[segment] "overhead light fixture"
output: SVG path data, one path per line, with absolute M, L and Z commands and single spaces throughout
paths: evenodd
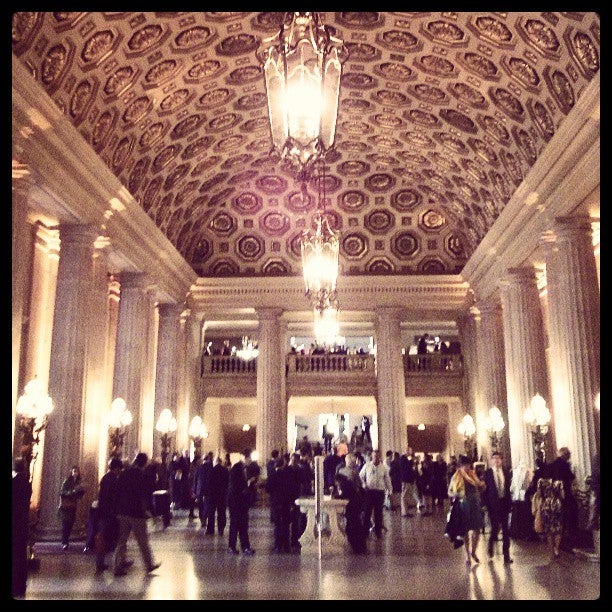
M 236 351 L 236 355 L 241 359 L 245 361 L 249 361 L 257 357 L 259 353 L 259 351 L 255 343 L 247 336 L 242 336 L 242 348 Z
M 339 330 L 338 311 L 336 307 L 327 307 L 323 309 L 314 308 L 314 333 L 316 342 L 319 346 L 324 344 L 328 346 L 335 344 L 339 334 Z
M 342 65 L 348 57 L 348 52 L 342 40 L 335 36 L 333 28 L 322 24 L 319 12 L 295 12 L 285 14 L 283 22 L 278 33 L 262 41 L 257 52 L 257 57 L 263 66 L 267 93 L 270 124 L 274 151 L 282 157 L 289 160 L 298 170 L 298 179 L 304 182 L 309 178 L 315 163 L 324 157 L 334 144 L 339 98 Z

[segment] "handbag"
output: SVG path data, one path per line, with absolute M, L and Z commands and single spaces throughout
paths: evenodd
M 460 547 L 464 543 L 462 535 L 461 523 L 460 502 L 458 498 L 454 498 L 447 516 L 447 520 L 445 528 L 444 534 L 451 542 L 455 549 Z

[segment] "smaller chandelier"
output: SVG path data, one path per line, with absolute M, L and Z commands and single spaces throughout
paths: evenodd
M 331 345 L 335 344 L 339 335 L 339 329 L 338 312 L 337 307 L 330 306 L 323 309 L 314 308 L 314 334 L 317 345 Z
M 264 70 L 268 102 L 269 117 L 274 150 L 283 158 L 287 159 L 298 169 L 298 180 L 306 181 L 316 161 L 324 158 L 333 145 L 335 136 L 342 65 L 349 56 L 342 40 L 332 35 L 332 28 L 321 24 L 320 15 L 315 12 L 294 12 L 288 25 L 286 15 L 279 32 L 263 40 L 257 52 L 257 56 Z
M 242 348 L 236 351 L 236 355 L 241 359 L 245 361 L 249 361 L 257 357 L 259 353 L 259 351 L 257 347 L 257 343 L 253 343 L 253 341 L 247 336 L 242 336 Z

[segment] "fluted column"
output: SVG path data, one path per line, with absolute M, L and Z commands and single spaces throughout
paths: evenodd
M 141 412 L 143 401 L 143 390 L 147 375 L 147 362 L 149 311 L 149 299 L 147 293 L 147 282 L 145 273 L 125 272 L 120 275 L 121 287 L 116 342 L 112 399 L 119 397 L 123 398 L 132 414 L 133 420 L 124 437 L 123 458 L 130 460 L 139 449 L 140 443 Z
M 552 229 L 556 240 L 548 243 L 546 264 L 549 319 L 549 331 L 554 363 L 551 373 L 554 404 L 556 447 L 568 446 L 572 453 L 572 464 L 580 485 L 591 472 L 591 459 L 599 449 L 599 434 L 593 399 L 600 388 L 600 296 L 597 277 L 597 269 L 593 250 L 591 219 L 585 216 L 557 218 Z
M 535 466 L 535 458 L 529 425 L 524 420 L 524 414 L 534 395 L 538 393 L 549 403 L 549 391 L 545 353 L 544 331 L 535 272 L 533 267 L 509 268 L 500 284 L 503 318 L 504 348 L 508 405 L 508 430 L 510 442 L 512 465 L 516 466 L 521 462 L 531 469 Z M 549 453 L 551 448 L 548 442 Z
M 401 317 L 401 309 L 393 307 L 384 307 L 376 309 L 376 344 L 377 396 L 378 448 L 383 454 L 388 450 L 404 452 L 407 444 L 406 403 L 405 379 L 402 356 Z
M 274 448 L 283 451 L 288 451 L 287 428 L 287 406 L 285 372 L 285 323 L 280 319 L 283 310 L 274 308 L 259 308 L 257 312 L 259 319 L 259 332 L 258 343 L 259 353 L 257 359 L 257 414 L 256 445 L 260 460 L 260 464 L 265 470 L 265 462 Z
M 87 353 L 87 340 L 91 324 L 89 312 L 93 277 L 93 259 L 94 243 L 97 233 L 90 225 L 66 225 L 60 227 L 60 253 L 55 304 L 48 392 L 54 403 L 55 409 L 50 417 L 46 433 L 43 460 L 43 483 L 41 501 L 39 531 L 42 537 L 60 531 L 56 513 L 59 487 L 73 464 L 80 464 L 83 458 L 82 442 Z M 81 515 L 75 528 L 75 534 L 83 530 L 85 515 Z M 88 483 L 92 487 L 98 484 Z
M 178 368 L 181 360 L 179 346 L 182 304 L 162 303 L 158 305 L 159 318 L 157 344 L 157 351 L 155 385 L 154 414 L 154 422 L 156 423 L 162 410 L 166 408 L 170 409 L 175 417 L 177 413 L 178 399 Z M 156 457 L 161 455 L 161 447 L 157 435 L 154 445 Z
M 481 398 L 478 341 L 480 330 L 480 311 L 476 306 L 472 306 L 466 314 L 457 320 L 457 324 L 461 346 L 461 350 L 463 366 L 463 414 L 469 414 L 474 418 L 474 422 L 477 428 L 477 437 L 480 430 L 477 415 L 478 409 L 482 403 Z M 456 430 L 459 422 L 450 423 L 450 427 Z M 478 448 L 478 436 L 475 442 Z M 476 452 L 482 452 L 479 447 Z
M 485 414 L 488 418 L 488 410 L 493 406 L 497 406 L 501 412 L 505 423 L 505 427 L 502 433 L 500 449 L 504 454 L 509 465 L 511 461 L 508 434 L 508 419 L 505 364 L 502 309 L 500 302 L 494 301 L 479 306 L 480 314 L 480 363 L 481 373 L 480 377 Z M 490 440 L 486 447 L 491 451 Z
M 12 198 L 12 418 L 13 427 L 12 438 L 14 440 L 16 414 L 15 409 L 18 396 L 23 389 L 19 388 L 20 383 L 19 379 L 22 341 L 22 328 L 27 318 L 27 289 L 30 278 L 30 264 L 33 250 L 34 232 L 32 225 L 28 221 L 28 194 L 31 183 L 28 168 L 13 161 Z M 29 381 L 21 381 L 22 388 Z
M 200 367 L 202 351 L 202 327 L 203 313 L 198 313 L 186 308 L 183 312 L 183 360 L 184 366 L 179 377 L 179 405 L 184 406 L 185 418 L 187 425 L 194 416 L 199 415 L 204 421 L 206 426 L 210 427 L 204 412 L 204 402 L 202 397 L 201 386 Z M 203 442 L 202 452 L 205 452 L 206 442 Z
M 106 347 L 108 312 L 108 254 L 109 240 L 101 237 L 96 242 L 93 257 L 93 276 L 88 310 L 87 357 L 86 361 L 83 424 L 81 473 L 83 482 L 98 483 L 106 468 L 107 431 L 105 419 L 111 400 L 107 381 L 113 373 L 106 368 Z M 95 485 L 88 488 L 80 506 L 86 510 L 97 497 L 97 489 Z

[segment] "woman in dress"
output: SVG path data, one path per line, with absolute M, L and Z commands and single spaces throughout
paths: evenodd
M 452 498 L 458 498 L 460 503 L 461 530 L 465 544 L 466 558 L 466 566 L 471 567 L 472 560 L 479 564 L 479 559 L 476 554 L 481 532 L 484 526 L 484 519 L 480 492 L 487 488 L 484 483 L 476 474 L 468 457 L 462 455 L 459 459 L 458 469 L 454 473 L 449 484 L 448 495 Z
M 563 482 L 559 480 L 553 480 L 549 478 L 539 478 L 537 484 L 537 488 L 532 500 L 532 512 L 534 515 L 535 529 L 538 533 L 543 532 L 549 545 L 553 560 L 558 559 L 560 554 L 559 550 L 563 527 L 563 505 L 564 491 Z

